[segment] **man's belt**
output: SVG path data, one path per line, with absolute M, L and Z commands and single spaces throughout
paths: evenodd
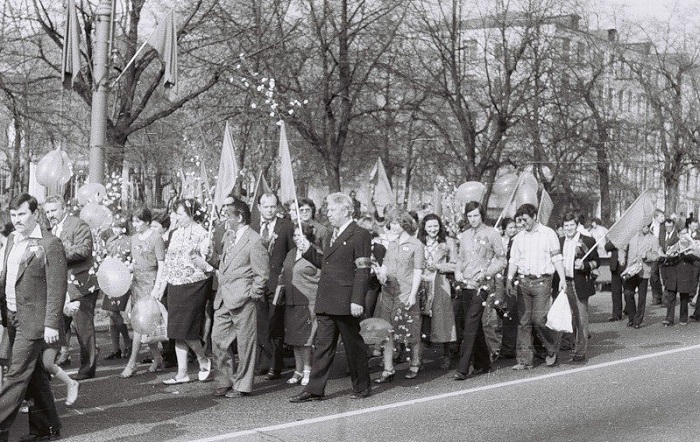
M 548 278 L 552 276 L 551 274 L 542 274 L 540 275 L 520 275 L 521 278 L 526 279 L 530 279 L 532 280 L 537 279 L 541 279 Z

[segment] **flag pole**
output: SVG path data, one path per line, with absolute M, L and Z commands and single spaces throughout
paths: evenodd
M 148 42 L 158 29 L 158 27 L 163 23 L 159 23 L 151 32 L 146 38 L 142 45 L 139 48 L 122 70 L 116 79 L 112 83 L 109 87 L 113 87 L 119 80 L 135 60 L 136 58 L 141 52 L 148 43 Z M 179 0 L 176 3 L 165 16 L 174 13 L 175 5 L 176 7 Z
M 636 203 L 643 197 L 647 190 L 644 190 L 633 203 L 628 206 L 628 207 L 613 225 L 607 230 L 609 231 L 625 217 L 625 216 Z M 596 248 L 601 244 L 603 240 L 607 238 L 607 231 L 606 235 L 602 236 L 596 243 L 594 248 L 589 249 L 589 251 L 584 255 L 582 259 L 585 259 L 592 251 L 592 250 Z
M 152 36 L 155 31 L 155 28 L 154 31 L 146 39 L 126 65 L 122 70 L 116 79 L 111 83 L 110 87 L 114 87 L 127 70 L 135 60 L 136 58 L 141 52 L 148 43 L 150 36 Z

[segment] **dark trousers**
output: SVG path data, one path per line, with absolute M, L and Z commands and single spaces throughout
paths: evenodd
M 661 281 L 659 267 L 658 262 L 653 262 L 651 265 L 651 274 L 649 280 L 651 287 L 652 295 L 652 299 L 654 303 L 659 304 L 662 302 L 663 293 L 663 289 Z
M 280 372 L 284 367 L 283 355 L 284 337 L 284 306 L 276 306 L 271 304 L 275 293 L 265 293 L 267 294 L 256 302 L 257 328 L 258 354 L 259 368 Z
M 491 362 L 489 348 L 485 338 L 482 323 L 482 315 L 484 310 L 483 301 L 478 290 L 472 289 L 462 289 L 458 295 L 460 304 L 461 316 L 463 320 L 462 335 L 459 358 L 456 369 L 459 373 L 468 374 L 472 356 L 474 359 L 474 366 L 475 370 L 482 369 L 489 369 Z
M 505 297 L 507 308 L 507 316 L 504 316 L 503 312 L 499 310 L 498 314 L 501 319 L 502 338 L 500 350 L 501 357 L 507 356 L 514 357 L 516 353 L 518 326 L 518 318 L 517 293 L 507 294 Z
M 97 357 L 97 351 L 94 324 L 94 315 L 96 300 L 97 302 L 98 292 L 94 292 L 79 298 L 80 306 L 77 312 L 72 317 L 64 317 L 66 324 L 66 338 L 67 344 L 69 344 L 70 336 L 69 332 L 71 327 L 75 332 L 80 348 L 80 364 L 79 373 L 91 376 L 95 376 Z
M 677 292 L 668 290 L 666 292 L 666 302 L 667 308 L 666 321 L 673 323 L 675 318 L 676 296 Z M 690 296 L 688 293 L 680 293 L 680 322 L 688 322 L 688 307 Z
M 317 331 L 315 339 L 315 349 L 313 353 L 312 368 L 308 385 L 303 389 L 307 392 L 321 396 L 325 395 L 325 388 L 335 355 L 339 336 L 342 338 L 352 382 L 353 391 L 357 393 L 364 392 L 370 388 L 370 378 L 365 344 L 360 334 L 360 319 L 349 315 L 330 315 L 318 314 L 317 319 Z
M 635 275 L 624 282 L 624 289 L 625 301 L 630 323 L 634 325 L 640 325 L 644 318 L 648 283 L 648 279 Z M 638 294 L 637 302 L 635 305 L 635 290 Z
M 615 318 L 622 318 L 623 310 L 622 306 L 623 294 L 623 284 L 620 275 L 619 271 L 614 271 L 616 272 L 611 272 L 611 285 L 612 307 L 612 316 Z M 625 298 L 625 311 L 629 313 L 627 300 Z
M 25 398 L 34 402 L 29 411 L 29 429 L 32 434 L 45 435 L 60 428 L 60 420 L 55 407 L 54 398 L 51 388 L 49 375 L 45 370 L 41 360 L 42 353 L 45 347 L 44 339 L 32 340 L 26 339 L 17 328 L 15 314 L 8 311 L 8 332 L 11 348 L 11 362 L 0 392 L 0 441 L 7 440 L 10 428 L 15 420 L 22 402 Z

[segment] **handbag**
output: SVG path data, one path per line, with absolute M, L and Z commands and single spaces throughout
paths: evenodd
M 165 307 L 161 302 L 157 302 L 158 307 L 161 315 L 160 319 L 150 334 L 142 336 L 141 342 L 146 344 L 150 344 L 160 342 L 168 341 L 167 330 L 168 313 Z
M 547 314 L 547 319 L 546 326 L 552 330 L 556 331 L 573 333 L 572 314 L 566 291 L 562 290 L 552 304 Z
M 417 297 L 421 314 L 422 315 L 432 317 L 432 309 L 434 289 L 434 281 L 423 280 L 416 296 Z

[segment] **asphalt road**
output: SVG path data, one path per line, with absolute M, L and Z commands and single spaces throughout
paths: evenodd
M 605 321 L 610 314 L 610 293 L 603 293 L 591 298 L 592 339 L 586 364 L 569 363 L 569 353 L 560 352 L 560 364 L 552 369 L 541 365 L 527 372 L 515 372 L 509 369 L 515 360 L 498 360 L 495 373 L 477 376 L 463 382 L 451 381 L 451 372 L 439 369 L 439 352 L 428 349 L 425 366 L 417 380 L 402 379 L 407 363 L 400 365 L 397 380 L 374 389 L 371 397 L 361 401 L 350 400 L 350 381 L 344 374 L 344 355 L 339 355 L 324 401 L 304 404 L 290 404 L 287 397 L 297 394 L 302 387 L 288 387 L 283 380 L 270 382 L 258 379 L 252 396 L 240 399 L 220 399 L 212 397 L 213 384 L 196 382 L 177 386 L 163 386 L 160 381 L 173 373 L 140 374 L 130 380 L 117 378 L 121 365 L 101 365 L 97 378 L 84 382 L 77 403 L 70 409 L 59 403 L 65 441 L 185 441 L 200 440 L 283 441 L 363 441 L 386 440 L 417 441 L 445 440 L 508 441 L 700 441 L 700 422 L 696 412 L 700 397 L 698 370 L 700 359 L 700 323 L 665 328 L 660 325 L 665 309 L 649 306 L 644 326 L 638 330 L 626 327 L 624 321 L 612 323 Z M 27 431 L 25 416 L 20 415 L 11 435 L 15 438 Z M 99 333 L 99 343 L 104 352 L 109 348 L 106 333 Z M 64 399 L 65 387 L 54 383 L 57 399 Z M 380 371 L 373 359 L 375 376 Z

